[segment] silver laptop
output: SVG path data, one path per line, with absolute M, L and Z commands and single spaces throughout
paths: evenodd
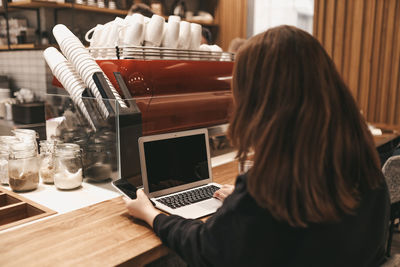
M 175 214 L 187 218 L 199 218 L 213 213 L 222 205 L 221 201 L 212 197 L 213 193 L 221 186 L 212 182 L 211 164 L 207 129 L 197 129 L 193 130 L 149 136 L 138 138 L 141 168 L 144 191 L 147 195 L 155 204 L 157 208 L 171 214 Z

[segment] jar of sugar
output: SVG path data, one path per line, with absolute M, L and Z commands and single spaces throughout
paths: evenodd
M 28 191 L 36 189 L 39 183 L 39 167 L 36 146 L 32 143 L 18 142 L 10 145 L 10 155 L 8 163 L 9 177 L 9 184 L 12 190 L 17 191 Z
M 82 159 L 80 147 L 79 145 L 71 143 L 63 143 L 61 144 L 57 144 L 55 149 L 54 166 L 54 185 L 59 189 L 72 189 L 77 188 L 81 186 L 83 180 L 82 169 Z

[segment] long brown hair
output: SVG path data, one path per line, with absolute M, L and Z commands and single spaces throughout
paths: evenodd
M 336 70 L 334 64 L 318 41 L 306 32 L 291 26 L 279 26 L 253 37 L 240 49 L 236 57 L 232 83 L 235 107 L 228 132 L 232 143 L 237 147 L 239 160 L 245 160 L 250 151 L 254 151 L 254 165 L 248 174 L 248 191 L 261 207 L 267 208 L 276 219 L 288 222 L 292 226 L 306 227 L 310 223 L 332 222 L 337 221 L 345 214 L 351 214 L 359 203 L 363 190 L 377 188 L 383 180 L 380 168 L 380 163 L 371 134 L 349 90 Z

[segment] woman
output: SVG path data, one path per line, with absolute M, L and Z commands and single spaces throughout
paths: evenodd
M 238 160 L 245 160 L 249 152 L 254 152 L 254 166 L 245 174 L 238 177 L 233 193 L 226 197 L 222 207 L 204 223 L 198 220 L 188 220 L 180 217 L 161 214 L 153 207 L 143 192 L 139 190 L 137 200 L 127 201 L 128 212 L 133 216 L 147 222 L 166 245 L 175 251 L 191 266 L 377 266 L 384 261 L 384 248 L 389 209 L 389 198 L 372 137 L 349 90 L 340 77 L 329 57 L 317 40 L 302 30 L 288 26 L 279 26 L 252 38 L 241 47 L 236 57 L 232 85 L 235 107 L 229 130 L 231 140 L 238 150 Z

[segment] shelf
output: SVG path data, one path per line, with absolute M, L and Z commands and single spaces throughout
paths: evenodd
M 38 1 L 32 0 L 34 1 L 22 1 L 12 2 L 8 3 L 8 7 L 23 8 L 38 8 L 42 7 L 53 8 L 72 8 L 72 4 L 70 3 L 63 3 L 44 1 Z
M 204 21 L 200 20 L 184 19 L 181 20 L 186 21 L 190 23 L 195 23 L 205 26 L 218 26 L 218 24 L 213 21 L 213 22 Z M 168 16 L 164 15 L 162 15 L 166 21 L 168 20 Z
M 119 15 L 127 15 L 129 11 L 125 10 L 115 9 L 103 8 L 99 8 L 94 6 L 90 6 L 77 4 L 72 4 L 72 8 L 77 10 L 81 10 L 93 12 L 103 13 Z
M 0 7 L 0 15 L 6 14 L 5 13 L 5 8 L 4 7 Z M 12 8 L 8 8 L 8 12 L 16 11 L 18 9 Z
M 10 45 L 10 49 L 9 49 L 7 45 L 0 45 L 0 50 L 12 50 L 27 49 L 34 49 L 35 47 L 36 46 L 32 43 L 27 43 L 29 44 L 12 44 Z
M 208 22 L 199 20 L 183 19 L 186 21 L 191 23 L 195 23 L 205 26 L 217 26 L 219 25 L 214 22 L 211 22 L 211 23 L 207 21 Z
M 4 51 L 21 50 L 43 50 L 49 47 L 54 47 L 58 48 L 58 45 L 56 44 L 38 45 L 36 45 L 32 43 L 27 43 L 25 44 L 11 44 L 9 50 L 7 45 L 0 45 L 0 51 Z M 1 122 L 0 124 L 1 126 Z
M 8 7 L 13 8 L 39 8 L 41 7 L 59 9 L 71 9 L 87 11 L 91 12 L 111 14 L 118 15 L 127 15 L 129 11 L 125 10 L 114 9 L 104 8 L 99 8 L 94 6 L 90 6 L 70 3 L 62 3 L 45 1 L 31 0 L 27 0 L 29 1 L 24 1 L 12 2 L 8 3 Z

